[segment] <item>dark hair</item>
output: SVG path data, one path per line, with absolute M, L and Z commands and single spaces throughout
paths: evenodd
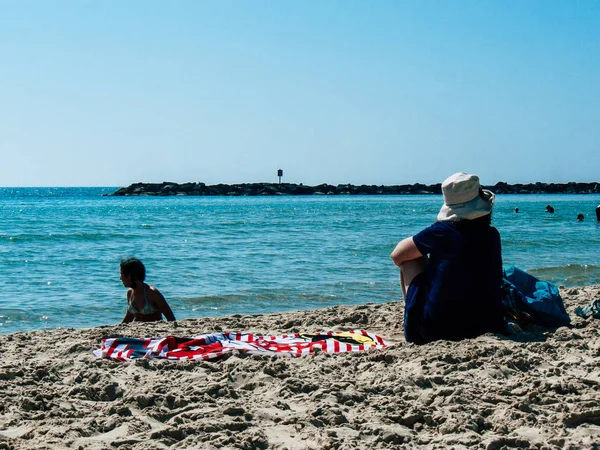
M 137 280 L 143 282 L 145 279 L 145 266 L 138 258 L 134 257 L 129 257 L 121 260 L 120 265 L 120 269 L 123 274 L 131 278 L 131 280 L 134 284 Z

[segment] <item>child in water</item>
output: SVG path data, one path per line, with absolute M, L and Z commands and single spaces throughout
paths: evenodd
M 144 282 L 145 278 L 145 266 L 138 258 L 130 257 L 120 261 L 120 278 L 124 286 L 129 288 L 126 295 L 127 299 L 127 311 L 121 323 L 128 323 L 134 321 L 142 322 L 161 321 L 164 315 L 168 321 L 176 321 L 175 317 L 172 311 L 161 292 L 155 287 Z

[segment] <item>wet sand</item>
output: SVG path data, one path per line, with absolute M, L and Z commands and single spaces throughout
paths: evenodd
M 514 448 L 560 449 L 594 448 L 600 440 L 600 320 L 579 318 L 573 313 L 576 306 L 585 306 L 600 295 L 600 285 L 560 290 L 573 324 L 556 330 L 532 326 L 519 336 L 487 335 L 459 342 L 438 342 L 418 347 L 404 342 L 401 323 L 403 303 L 398 302 L 265 315 L 239 315 L 166 323 L 117 325 L 84 329 L 64 329 L 0 335 L 0 449 L 155 449 L 168 448 L 191 449 L 277 449 L 482 448 L 491 449 Z M 140 360 L 125 362 L 96 358 L 92 352 L 104 337 L 191 336 L 223 330 L 270 334 L 363 328 L 398 345 L 382 350 L 332 355 L 320 353 L 301 358 L 231 355 L 215 361 Z

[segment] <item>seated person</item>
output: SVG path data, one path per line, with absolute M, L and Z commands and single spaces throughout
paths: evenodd
M 155 321 L 161 321 L 163 314 L 168 321 L 176 321 L 175 317 L 172 311 L 161 292 L 155 287 L 145 283 L 145 266 L 140 260 L 134 257 L 131 257 L 120 261 L 120 278 L 124 286 L 129 288 L 126 295 L 127 299 L 127 311 L 121 323 L 128 323 L 134 321 L 146 322 Z
M 449 177 L 442 184 L 444 203 L 437 217 L 438 221 L 414 236 L 401 240 L 390 256 L 396 265 L 400 267 L 400 284 L 405 301 L 404 330 L 406 341 L 419 344 L 440 340 L 458 340 L 477 336 L 489 332 L 502 332 L 504 325 L 503 305 L 501 298 L 502 266 L 500 237 L 497 229 L 491 226 L 491 214 L 495 197 L 492 192 L 482 189 L 477 176 L 460 172 Z

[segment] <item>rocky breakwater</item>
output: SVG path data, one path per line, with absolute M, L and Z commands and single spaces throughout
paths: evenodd
M 311 195 L 419 195 L 434 194 L 441 195 L 441 184 L 425 185 L 420 183 L 388 186 L 340 184 L 336 186 L 327 184 L 311 186 L 289 183 L 255 183 L 207 185 L 201 182 L 190 182 L 181 184 L 170 182 L 160 183 L 135 183 L 119 189 L 113 193 L 104 195 L 111 196 L 236 196 Z M 504 182 L 500 182 L 492 186 L 484 186 L 497 194 L 585 194 L 600 193 L 600 182 L 580 183 L 573 182 L 565 183 L 544 183 L 516 184 L 512 185 Z
M 327 184 L 322 184 L 315 186 L 309 186 L 301 184 L 283 183 L 256 183 L 207 185 L 203 183 L 185 183 L 181 184 L 166 182 L 161 183 L 135 183 L 127 187 L 121 188 L 111 194 L 104 194 L 110 196 L 165 196 L 180 195 L 203 196 L 238 196 L 293 195 L 373 195 L 414 194 L 441 194 L 441 184 L 428 186 L 421 184 L 388 186 L 340 184 L 336 186 Z

